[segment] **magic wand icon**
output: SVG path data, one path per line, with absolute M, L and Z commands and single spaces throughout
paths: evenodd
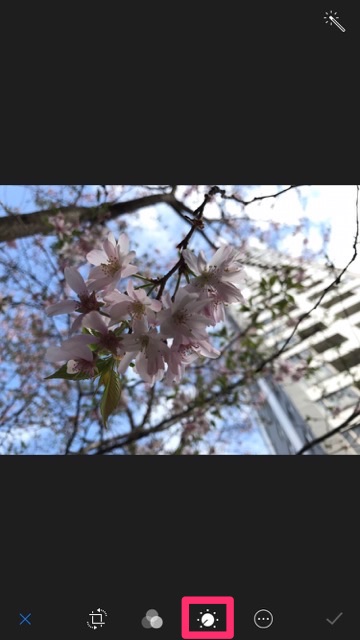
M 336 11 L 334 11 L 334 15 L 332 15 L 333 13 L 331 9 L 330 12 L 325 12 L 325 14 L 324 18 L 327 24 L 330 24 L 331 27 L 333 23 L 334 24 L 343 32 L 345 32 L 345 28 L 336 20 L 335 16 L 339 18 Z

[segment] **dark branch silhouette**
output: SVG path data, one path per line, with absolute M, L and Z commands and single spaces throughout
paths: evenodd
M 0 242 L 6 242 L 38 234 L 45 235 L 54 234 L 54 227 L 50 221 L 59 214 L 63 215 L 66 222 L 79 223 L 90 222 L 96 224 L 111 220 L 123 215 L 132 213 L 141 209 L 163 203 L 170 204 L 178 214 L 184 209 L 184 205 L 176 199 L 173 193 L 158 193 L 122 202 L 112 202 L 88 207 L 74 205 L 40 210 L 25 214 L 11 214 L 0 218 Z

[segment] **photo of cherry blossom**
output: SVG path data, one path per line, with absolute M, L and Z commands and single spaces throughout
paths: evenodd
M 294 185 L 0 185 L 0 308 L 3 343 L 0 358 L 0 455 L 357 455 L 360 451 L 360 263 L 358 255 L 358 186 Z

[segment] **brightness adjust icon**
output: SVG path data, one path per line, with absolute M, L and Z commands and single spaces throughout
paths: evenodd
M 325 12 L 324 21 L 325 19 L 326 24 L 330 24 L 331 27 L 334 23 L 342 32 L 345 32 L 345 28 L 340 24 L 339 23 L 336 18 L 340 18 L 335 10 L 334 13 L 331 9 L 330 11 Z
M 234 598 L 231 596 L 183 596 L 181 603 L 181 637 L 185 640 L 219 640 L 232 639 L 234 636 Z
M 197 618 L 197 622 L 199 622 L 199 628 L 202 629 L 204 625 L 204 627 L 211 627 L 216 630 L 216 624 L 219 620 L 220 619 L 216 617 L 217 613 L 218 612 L 209 609 L 207 607 L 205 611 L 199 611 L 200 618 Z

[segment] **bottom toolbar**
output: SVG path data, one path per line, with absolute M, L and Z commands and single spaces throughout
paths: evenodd
M 356 629 L 356 614 L 352 609 L 348 610 L 341 605 L 329 604 L 327 609 L 313 610 L 303 607 L 283 608 L 272 603 L 270 595 L 268 601 L 254 602 L 252 607 L 245 603 L 243 598 L 230 595 L 187 595 L 169 600 L 169 593 L 166 598 L 148 596 L 146 607 L 144 597 L 126 602 L 126 597 L 120 597 L 117 606 L 112 597 L 87 608 L 73 601 L 66 606 L 57 606 L 49 604 L 45 607 L 33 606 L 24 607 L 16 611 L 13 607 L 5 622 L 6 631 L 11 630 L 11 637 L 23 636 L 44 637 L 49 633 L 49 629 L 73 631 L 76 637 L 90 637 L 95 630 L 97 635 L 118 638 L 119 632 L 128 633 L 136 638 L 153 636 L 187 640 L 227 640 L 257 637 L 260 632 L 265 636 L 277 638 L 291 631 L 291 638 L 301 637 L 307 630 L 325 638 L 330 633 L 343 637 L 352 627 Z

